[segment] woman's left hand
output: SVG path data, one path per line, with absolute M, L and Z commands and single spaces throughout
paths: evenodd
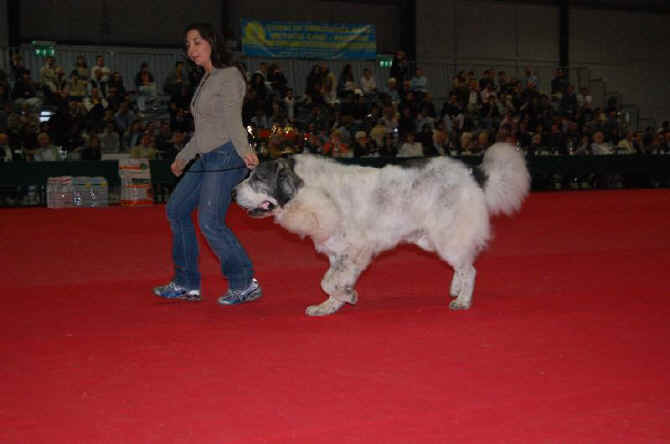
M 243 159 L 247 167 L 247 168 L 252 169 L 256 167 L 259 163 L 259 159 L 255 153 L 252 153 L 245 155 Z

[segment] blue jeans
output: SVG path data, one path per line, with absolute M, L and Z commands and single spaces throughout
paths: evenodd
M 173 235 L 173 258 L 175 269 L 174 282 L 188 289 L 200 289 L 201 278 L 198 265 L 198 244 L 192 216 L 193 209 L 198 208 L 198 220 L 201 231 L 220 261 L 222 272 L 229 282 L 229 289 L 240 289 L 247 288 L 253 277 L 253 268 L 249 257 L 233 233 L 225 224 L 225 216 L 232 199 L 232 189 L 245 178 L 248 171 L 243 160 L 237 153 L 230 142 L 210 152 L 202 154 L 183 175 L 167 202 L 167 215 Z

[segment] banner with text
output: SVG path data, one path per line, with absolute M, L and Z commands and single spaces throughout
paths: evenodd
M 376 31 L 374 25 L 332 24 L 301 22 L 259 21 L 242 18 L 241 22 L 242 36 L 242 50 L 245 55 L 258 57 L 301 58 L 328 59 L 374 59 L 376 55 Z

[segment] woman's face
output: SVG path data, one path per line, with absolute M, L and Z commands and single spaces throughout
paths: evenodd
M 211 63 L 211 46 L 208 41 L 202 38 L 198 30 L 189 30 L 186 35 L 186 45 L 188 57 L 197 65 L 203 67 L 210 63 Z

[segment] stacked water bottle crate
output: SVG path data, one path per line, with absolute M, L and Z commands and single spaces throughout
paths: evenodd
M 108 184 L 104 177 L 95 177 L 79 176 L 75 177 L 67 176 L 49 178 L 47 184 L 47 208 L 93 207 L 105 207 L 109 205 Z
M 47 208 L 69 208 L 73 206 L 73 185 L 71 176 L 59 176 L 57 177 L 49 177 L 47 181 L 47 187 L 46 191 L 47 199 Z
M 103 177 L 93 177 L 81 176 L 79 177 L 73 177 L 73 205 L 76 207 L 105 207 L 109 205 L 108 190 L 108 185 L 106 179 Z

